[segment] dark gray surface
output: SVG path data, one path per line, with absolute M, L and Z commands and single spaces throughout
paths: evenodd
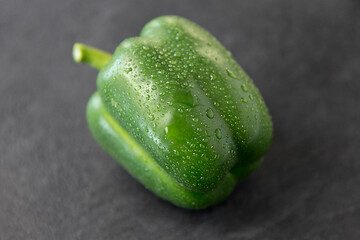
M 12 1 L 0 0 L 0 224 L 0 239 L 239 239 L 360 239 L 360 2 L 356 0 L 324 0 L 294 1 L 286 0 L 210 1 L 114 1 Z M 255 173 L 240 183 L 226 202 L 203 211 L 190 211 L 177 208 L 157 198 L 134 180 L 106 154 L 92 138 L 86 124 L 85 109 L 88 98 L 95 90 L 96 72 L 88 67 L 74 64 L 71 57 L 72 43 L 80 41 L 112 52 L 122 39 L 138 35 L 144 23 L 155 17 L 163 14 L 177 14 L 195 21 L 215 35 L 233 54 L 235 58 L 252 77 L 263 94 L 273 118 L 275 131 L 273 143 L 264 163 Z

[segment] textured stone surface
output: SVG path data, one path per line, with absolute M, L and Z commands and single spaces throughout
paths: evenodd
M 355 0 L 317 0 L 299 1 L 291 0 L 205 1 L 117 1 L 113 0 L 95 1 L 0 1 L 0 234 L 0 239 L 251 239 L 360 239 L 360 94 L 360 2 Z M 92 138 L 86 124 L 85 109 L 87 101 L 96 88 L 95 81 L 97 73 L 88 67 L 74 64 L 71 57 L 72 43 L 79 41 L 112 52 L 122 39 L 138 35 L 143 25 L 151 19 L 164 14 L 176 14 L 191 19 L 207 29 L 224 44 L 253 79 L 262 92 L 273 117 L 275 131 L 273 143 L 261 168 L 237 186 L 235 191 L 225 203 L 200 211 L 189 211 L 177 208 L 157 198 L 135 181 L 104 152 Z

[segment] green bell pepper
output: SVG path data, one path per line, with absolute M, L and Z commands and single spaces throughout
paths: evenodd
M 100 71 L 97 80 L 97 92 L 90 98 L 87 109 L 87 119 L 92 134 L 102 147 L 135 178 L 158 196 L 178 206 L 191 209 L 204 208 L 224 200 L 232 191 L 237 182 L 252 172 L 262 162 L 263 156 L 269 147 L 272 137 L 272 121 L 262 97 L 252 81 L 230 54 L 211 34 L 191 21 L 175 16 L 163 16 L 150 21 L 143 29 L 140 36 L 124 40 L 117 48 L 113 55 L 78 43 L 74 44 L 73 55 L 75 62 L 86 62 Z

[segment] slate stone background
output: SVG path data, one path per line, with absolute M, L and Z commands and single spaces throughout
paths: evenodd
M 0 0 L 0 239 L 171 239 L 242 239 L 246 240 L 283 239 L 360 239 L 360 2 L 356 0 L 311 0 L 305 1 L 283 0 L 209 1 L 130 0 L 78 1 L 12 1 Z M 175 14 L 191 19 L 210 31 L 232 52 L 235 58 L 249 74 L 261 91 L 272 114 L 275 128 L 273 143 L 262 166 L 247 179 L 239 183 L 234 192 L 224 203 L 201 211 L 184 210 L 160 200 L 134 180 L 103 151 L 93 139 L 86 125 L 85 110 L 88 99 L 96 89 L 95 81 L 97 72 L 87 66 L 73 63 L 71 53 L 73 43 L 78 41 L 112 52 L 123 39 L 138 35 L 143 25 L 153 18 L 164 14 Z

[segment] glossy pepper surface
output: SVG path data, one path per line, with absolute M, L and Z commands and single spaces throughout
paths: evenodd
M 100 70 L 97 80 L 97 92 L 90 98 L 87 109 L 88 124 L 93 135 L 103 148 L 125 168 L 130 174 L 158 196 L 178 206 L 193 209 L 204 208 L 224 200 L 231 192 L 238 180 L 242 179 L 259 166 L 270 144 L 272 137 L 272 121 L 262 97 L 252 81 L 224 47 L 208 32 L 191 21 L 175 16 L 164 16 L 155 19 L 146 24 L 139 37 L 126 39 L 118 46 L 113 55 L 101 51 L 81 44 L 74 44 L 73 54 L 75 61 L 87 63 Z

